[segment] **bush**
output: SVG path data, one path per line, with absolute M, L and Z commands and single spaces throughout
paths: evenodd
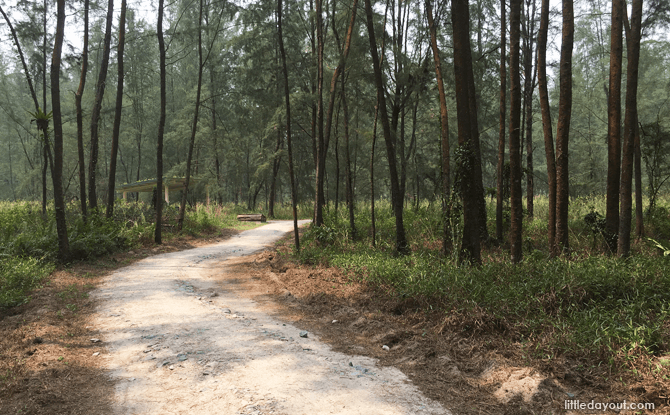
M 27 294 L 33 289 L 37 287 L 40 281 L 52 272 L 53 266 L 33 258 L 21 258 L 2 256 L 0 258 L 0 308 L 12 307 L 25 303 L 28 299 Z

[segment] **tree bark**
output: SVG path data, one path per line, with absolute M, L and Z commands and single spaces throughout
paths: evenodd
M 638 241 L 644 237 L 643 205 L 642 184 L 641 159 L 640 138 L 640 133 L 639 122 L 636 122 L 635 135 L 635 152 L 634 157 L 635 179 L 636 214 L 636 227 L 635 234 Z
M 354 205 L 354 197 L 352 179 L 350 152 L 349 121 L 348 106 L 347 107 L 346 95 L 345 78 L 343 77 L 341 84 L 341 98 L 344 120 L 343 118 L 345 143 L 345 176 L 346 184 L 345 188 L 346 196 L 346 201 L 349 215 L 350 237 L 353 241 L 357 239 L 357 231 L 355 226 Z
M 88 52 L 89 30 L 89 0 L 85 0 L 84 7 L 84 35 L 82 57 L 82 62 L 79 86 L 75 94 L 76 117 L 77 127 L 77 141 L 79 172 L 79 185 L 81 210 L 83 218 L 86 219 L 87 213 L 85 166 L 85 159 L 83 137 L 83 121 L 82 98 L 86 81 L 88 66 Z
M 160 92 L 160 111 L 158 127 L 157 146 L 157 188 L 158 196 L 156 199 L 156 206 L 155 235 L 154 240 L 156 244 L 162 244 L 162 214 L 163 198 L 162 194 L 163 188 L 163 143 L 166 114 L 166 57 L 163 28 L 164 0 L 158 0 L 157 34 L 159 47 Z
M 91 115 L 91 137 L 89 167 L 89 183 L 88 188 L 89 206 L 92 210 L 97 208 L 97 202 L 96 179 L 98 158 L 99 140 L 99 122 L 103 99 L 105 90 L 111 42 L 111 35 L 114 1 L 109 0 L 106 19 L 106 25 L 103 49 L 103 55 L 96 87 L 96 94 L 94 104 Z
M 449 228 L 449 202 L 451 190 L 450 175 L 450 151 L 448 121 L 448 112 L 444 85 L 441 67 L 441 61 L 437 41 L 437 32 L 433 16 L 432 9 L 431 0 L 425 0 L 425 4 L 431 39 L 431 46 L 433 54 L 440 106 L 441 146 L 441 167 L 442 201 L 443 231 L 442 252 L 445 256 L 449 250 L 450 233 Z
M 314 217 L 313 226 L 323 226 L 323 206 L 325 203 L 324 186 L 325 170 L 325 161 L 326 153 L 325 148 L 324 125 L 323 102 L 323 53 L 324 49 L 323 24 L 322 0 L 315 0 L 316 16 L 317 52 L 317 109 L 316 114 L 317 132 L 316 173 Z
M 521 12 L 523 0 L 511 0 L 510 5 L 510 128 L 509 136 L 510 162 L 510 194 L 511 202 L 510 249 L 512 263 L 519 263 L 522 259 L 522 225 L 523 221 L 522 202 L 522 179 L 520 146 L 521 122 L 521 91 L 520 68 L 520 34 Z
M 532 9 L 530 9 L 530 0 L 527 3 L 528 23 L 527 40 L 525 54 L 525 85 L 524 89 L 525 93 L 526 111 L 525 120 L 526 118 L 526 187 L 527 209 L 527 216 L 531 219 L 534 215 L 534 183 L 533 160 L 533 152 L 534 152 L 532 135 L 533 131 L 533 95 L 535 83 L 534 80 L 532 63 L 533 43 L 533 35 L 535 28 L 535 23 L 536 1 L 532 0 Z
M 472 114 L 473 108 L 477 108 L 471 102 L 470 84 L 474 82 L 470 44 L 470 37 L 469 24 L 470 20 L 468 0 L 452 0 L 452 19 L 454 50 L 454 72 L 456 88 L 456 95 L 459 147 L 459 172 L 460 188 L 463 205 L 463 217 L 464 223 L 462 245 L 459 254 L 458 262 L 462 264 L 469 263 L 477 264 L 481 263 L 481 229 L 477 189 L 476 180 L 476 165 L 477 159 L 475 141 L 479 140 L 476 114 Z
M 118 64 L 118 76 L 116 102 L 115 115 L 113 127 L 111 147 L 111 155 L 107 199 L 106 217 L 111 218 L 113 214 L 115 195 L 116 169 L 122 111 L 124 79 L 124 65 L 123 58 L 125 42 L 126 0 L 122 0 L 119 21 L 119 34 L 117 54 Z
M 501 25 L 500 78 L 499 122 L 498 158 L 497 162 L 496 203 L 496 239 L 501 243 L 503 240 L 503 221 L 504 185 L 505 140 L 506 130 L 506 76 L 506 33 L 507 29 L 506 22 L 506 4 L 505 0 L 501 0 Z
M 540 27 L 538 34 L 538 61 L 537 65 L 538 83 L 542 121 L 545 151 L 548 179 L 548 244 L 551 257 L 557 256 L 556 243 L 556 162 L 554 149 L 553 130 L 548 92 L 546 69 L 546 50 L 549 21 L 549 0 L 542 0 Z
M 574 21 L 573 0 L 563 0 L 563 17 L 562 40 L 560 64 L 560 73 L 559 108 L 556 145 L 556 200 L 556 236 L 557 250 L 562 254 L 567 254 L 569 250 L 568 215 L 569 195 L 568 149 L 572 104 L 572 57 L 574 34 Z
M 67 261 L 69 254 L 69 245 L 65 213 L 65 206 L 62 181 L 63 157 L 63 142 L 62 119 L 60 101 L 60 74 L 62 47 L 64 33 L 65 19 L 65 0 L 57 0 L 57 22 L 54 46 L 51 65 L 51 85 L 52 107 L 54 134 L 54 158 L 52 180 L 53 180 L 55 213 L 59 248 L 59 252 L 58 256 L 61 261 Z
M 642 0 L 633 0 L 630 24 L 630 28 L 627 32 L 627 54 L 628 58 L 626 92 L 626 105 L 624 123 L 624 137 L 621 174 L 620 195 L 621 200 L 620 207 L 617 253 L 620 257 L 630 256 L 630 240 L 632 216 L 632 182 L 635 146 L 635 140 L 637 117 L 637 98 L 639 61 L 641 36 Z
M 608 98 L 608 162 L 607 183 L 606 220 L 604 236 L 605 240 L 605 250 L 610 253 L 616 252 L 619 222 L 619 193 L 621 166 L 621 92 L 623 37 L 623 20 L 624 0 L 612 0 L 610 60 L 610 66 Z
M 374 29 L 373 14 L 370 0 L 365 0 L 365 6 L 371 54 L 375 77 L 375 81 L 378 94 L 380 115 L 386 147 L 389 167 L 391 185 L 392 201 L 395 219 L 396 231 L 396 252 L 399 254 L 405 254 L 409 252 L 403 221 L 403 199 L 400 191 L 396 161 L 396 154 L 389 121 L 384 90 L 382 75 L 382 70 L 378 53 Z
M 295 179 L 293 158 L 292 149 L 291 124 L 290 107 L 290 90 L 288 80 L 288 73 L 283 39 L 282 26 L 282 0 L 277 0 L 278 30 L 278 34 L 280 51 L 282 63 L 285 91 L 286 117 L 286 124 L 287 146 L 288 155 L 289 173 L 291 188 L 292 207 L 294 227 L 294 240 L 296 248 L 296 252 L 300 252 L 299 233 L 297 219 L 297 195 Z
M 180 207 L 177 227 L 178 231 L 182 230 L 185 214 L 186 202 L 190 184 L 191 172 L 191 168 L 195 138 L 197 131 L 201 94 L 203 67 L 202 40 L 202 27 L 203 5 L 203 0 L 200 0 L 199 5 L 198 30 L 198 76 L 195 107 L 187 159 L 185 179 Z

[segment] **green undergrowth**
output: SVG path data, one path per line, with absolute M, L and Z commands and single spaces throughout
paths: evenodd
M 42 215 L 40 204 L 33 202 L 0 202 L 0 309 L 17 305 L 27 300 L 28 293 L 40 284 L 41 280 L 51 272 L 57 263 L 58 243 L 53 205 L 49 206 L 46 217 Z M 85 260 L 153 243 L 155 228 L 155 212 L 149 204 L 118 201 L 111 219 L 104 218 L 104 211 L 90 213 L 86 221 L 82 218 L 78 204 L 68 204 L 66 211 L 66 216 L 70 249 L 70 261 Z M 259 224 L 236 221 L 236 215 L 244 211 L 239 205 L 196 205 L 188 207 L 182 231 L 177 233 L 178 205 L 165 206 L 163 217 L 163 240 L 167 241 L 180 235 L 203 236 L 215 235 L 223 229 L 251 229 Z
M 325 226 L 308 230 L 302 240 L 299 260 L 307 264 L 324 264 L 339 267 L 352 279 L 367 282 L 409 308 L 452 315 L 457 329 L 467 335 L 479 333 L 497 335 L 511 342 L 518 342 L 537 357 L 544 359 L 567 355 L 595 358 L 599 362 L 616 366 L 633 357 L 667 354 L 670 347 L 670 256 L 657 255 L 651 242 L 642 241 L 635 246 L 634 255 L 625 260 L 600 254 L 603 239 L 585 224 L 583 217 L 594 210 L 601 200 L 572 201 L 571 242 L 573 253 L 569 259 L 550 259 L 546 250 L 546 224 L 539 215 L 533 220 L 525 218 L 524 262 L 513 266 L 508 259 L 508 247 L 493 244 L 483 249 L 483 265 L 477 267 L 457 266 L 453 256 L 441 254 L 441 215 L 438 204 L 407 208 L 404 219 L 412 254 L 404 256 L 394 255 L 394 221 L 388 202 L 377 209 L 377 244 L 372 247 L 369 208 L 359 207 L 356 218 L 358 240 L 352 241 L 346 211 L 342 210 L 335 214 L 332 208 L 327 209 Z M 665 247 L 670 246 L 658 230 L 670 225 L 670 217 L 662 211 L 648 221 L 648 234 L 662 239 Z M 495 229 L 490 221 L 490 232 Z

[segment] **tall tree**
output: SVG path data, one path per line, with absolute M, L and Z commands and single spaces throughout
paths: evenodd
M 568 153 L 568 148 L 572 107 L 572 55 L 574 39 L 574 19 L 573 0 L 563 0 L 562 4 L 563 23 L 560 68 L 559 111 L 558 116 L 556 148 L 556 241 L 559 252 L 563 254 L 569 252 L 568 214 L 569 196 Z
M 198 30 L 198 76 L 195 107 L 188 152 L 187 159 L 185 180 L 183 189 L 178 221 L 178 230 L 181 231 L 184 221 L 187 195 L 189 190 L 191 171 L 191 166 L 196 133 L 197 129 L 199 113 L 201 93 L 203 70 L 204 66 L 203 62 L 202 41 L 202 28 L 203 6 L 203 0 L 200 0 L 199 5 Z
M 497 171 L 496 194 L 496 239 L 501 243 L 503 239 L 503 211 L 504 195 L 505 191 L 504 186 L 505 139 L 506 129 L 506 76 L 506 33 L 507 29 L 506 22 L 506 0 L 501 0 L 501 32 L 500 36 L 501 40 L 500 45 L 500 90 L 499 113 L 499 130 Z
M 91 209 L 97 209 L 97 201 L 96 178 L 98 158 L 99 142 L 99 122 L 105 89 L 108 66 L 111 44 L 111 35 L 113 14 L 114 0 L 108 0 L 105 34 L 103 42 L 103 54 L 96 86 L 96 94 L 94 104 L 91 115 L 91 137 L 89 166 L 89 182 L 88 189 L 89 205 Z
M 316 166 L 315 204 L 314 209 L 314 226 L 323 226 L 323 206 L 325 203 L 324 184 L 325 178 L 325 159 L 327 154 L 324 133 L 323 92 L 323 80 L 324 76 L 323 71 L 324 37 L 324 30 L 322 4 L 323 0 L 315 0 L 316 12 L 316 27 L 317 49 L 316 59 L 317 69 L 317 82 L 316 99 L 317 103 L 316 118 L 317 129 Z
M 510 161 L 510 181 L 511 217 L 510 234 L 511 256 L 513 264 L 522 261 L 522 224 L 523 220 L 522 193 L 521 181 L 522 177 L 520 146 L 521 124 L 521 91 L 520 68 L 520 35 L 521 13 L 523 0 L 511 0 L 510 5 L 510 126 L 509 139 Z
M 396 152 L 388 116 L 381 65 L 377 49 L 377 45 L 375 33 L 372 8 L 370 0 L 365 0 L 366 18 L 376 86 L 379 100 L 379 116 L 381 120 L 388 160 L 391 186 L 391 197 L 395 219 L 396 233 L 396 252 L 400 254 L 406 254 L 409 249 L 407 242 L 403 221 L 403 197 L 400 193 L 400 188 L 396 160 Z
M 526 146 L 526 185 L 527 215 L 532 218 L 534 215 L 534 184 L 533 155 L 534 151 L 532 134 L 533 132 L 533 94 L 535 86 L 535 78 L 532 65 L 533 43 L 535 28 L 536 0 L 526 0 L 526 25 L 524 56 L 524 71 L 525 75 L 524 84 L 524 96 L 526 128 L 525 134 Z
M 160 110 L 157 139 L 157 161 L 156 165 L 157 173 L 157 190 L 158 194 L 156 198 L 155 243 L 162 244 L 162 211 L 163 199 L 162 195 L 163 185 L 163 147 L 164 133 L 166 114 L 166 55 L 163 28 L 164 0 L 159 0 L 158 7 L 157 32 L 159 51 L 160 89 Z
M 113 213 L 115 198 L 116 168 L 119 143 L 120 128 L 123 105 L 124 73 L 124 65 L 123 58 L 125 42 L 126 0 L 122 0 L 119 21 L 119 32 L 117 53 L 118 65 L 118 76 L 115 115 L 113 126 L 111 149 L 111 158 L 110 162 L 107 200 L 106 217 L 111 218 Z
M 278 34 L 285 89 L 286 119 L 287 148 L 288 154 L 289 172 L 291 189 L 292 207 L 294 227 L 294 239 L 297 253 L 300 251 L 299 235 L 297 219 L 297 195 L 294 170 L 292 146 L 291 125 L 290 98 L 290 90 L 288 80 L 288 72 L 286 60 L 286 56 L 283 39 L 282 26 L 282 0 L 277 0 Z
M 454 53 L 454 73 L 456 88 L 456 97 L 459 147 L 458 166 L 458 176 L 463 207 L 463 229 L 462 244 L 458 259 L 459 263 L 481 263 L 481 229 L 478 198 L 483 196 L 478 193 L 476 167 L 479 136 L 476 111 L 472 113 L 476 106 L 471 101 L 474 96 L 470 92 L 469 84 L 474 82 L 474 77 L 472 69 L 472 56 L 470 44 L 470 17 L 468 0 L 452 0 L 452 18 Z
M 540 27 L 538 34 L 537 49 L 538 47 L 537 62 L 538 82 L 545 151 L 548 180 L 548 243 L 550 252 L 553 257 L 557 254 L 556 245 L 556 162 L 554 147 L 553 131 L 548 91 L 546 69 L 546 54 L 549 20 L 549 0 L 542 0 Z
M 620 207 L 617 253 L 620 257 L 627 257 L 630 253 L 630 240 L 632 216 L 632 182 L 635 146 L 635 138 L 637 123 L 637 97 L 642 16 L 643 0 L 633 0 L 630 22 L 630 28 L 626 29 L 628 63 L 627 68 L 626 93 L 626 105 L 624 123 L 624 137 L 620 188 L 619 192 L 621 200 Z
M 622 69 L 624 0 L 612 0 L 610 47 L 610 63 L 608 103 L 608 158 L 606 214 L 605 218 L 606 222 L 604 235 L 605 239 L 605 248 L 610 253 L 616 251 L 619 222 L 619 195 L 621 160 L 621 91 Z
M 79 170 L 80 200 L 82 214 L 85 219 L 87 215 L 86 186 L 85 171 L 85 161 L 83 137 L 83 122 L 82 99 L 86 81 L 88 68 L 88 53 L 89 31 L 89 6 L 90 0 L 85 0 L 84 7 L 84 32 L 83 47 L 81 59 L 82 62 L 79 86 L 75 94 L 76 119 L 77 127 L 77 142 Z
M 445 255 L 448 251 L 449 235 L 449 223 L 448 219 L 449 211 L 449 202 L 451 190 L 450 175 L 450 151 L 449 142 L 448 115 L 446 97 L 441 67 L 441 62 L 437 40 L 437 31 L 433 16 L 431 0 L 425 0 L 425 5 L 430 33 L 431 46 L 433 55 L 440 106 L 441 148 L 441 173 L 442 195 L 443 235 L 442 250 Z
M 65 0 L 57 0 L 57 25 L 51 65 L 51 85 L 52 107 L 54 131 L 54 158 L 52 180 L 53 181 L 55 213 L 59 248 L 59 258 L 62 260 L 67 260 L 69 253 L 69 246 L 65 213 L 65 205 L 63 191 L 62 175 L 63 167 L 63 141 L 62 120 L 60 100 L 60 77 L 62 46 L 64 33 L 65 19 Z

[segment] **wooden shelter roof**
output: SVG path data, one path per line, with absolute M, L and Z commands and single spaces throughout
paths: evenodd
M 152 192 L 157 183 L 157 179 L 151 179 L 147 180 L 141 181 L 117 186 L 117 191 L 124 192 Z M 169 191 L 179 190 L 183 189 L 186 179 L 182 177 L 180 178 L 163 178 L 163 188 L 167 187 Z M 190 185 L 194 185 L 203 179 L 195 178 L 190 178 Z

